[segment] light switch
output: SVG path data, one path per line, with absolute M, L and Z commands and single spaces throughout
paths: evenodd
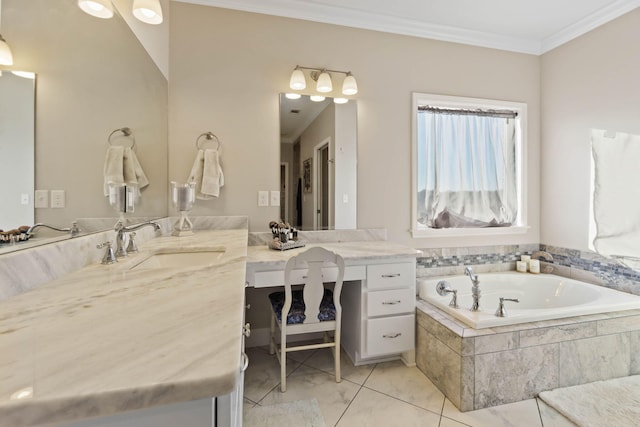
M 21 204 L 24 205 L 28 205 L 29 203 L 29 194 L 27 193 L 22 193 L 21 196 Z
M 349 202 L 348 194 L 344 193 L 346 194 L 343 194 L 343 203 L 345 203 L 345 204 Z
M 262 207 L 265 206 L 269 206 L 269 191 L 259 191 L 258 194 L 258 206 Z
M 270 192 L 270 196 L 271 202 L 270 200 L 271 206 L 280 206 L 280 191 L 272 191 Z
M 48 208 L 49 206 L 49 194 L 48 190 L 36 190 L 35 193 L 35 208 Z
M 51 208 L 64 208 L 65 206 L 65 191 L 63 190 L 51 190 Z

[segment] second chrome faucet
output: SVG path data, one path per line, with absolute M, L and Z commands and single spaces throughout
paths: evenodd
M 155 231 L 160 230 L 160 226 L 156 223 L 150 221 L 140 224 L 133 226 L 125 226 L 120 220 L 116 225 L 114 229 L 116 232 L 116 247 L 115 256 L 119 258 L 127 256 L 126 241 L 126 233 L 136 231 L 144 227 L 149 226 L 153 227 Z M 131 249 L 136 247 L 135 243 L 130 245 Z
M 472 307 L 469 309 L 472 311 L 480 311 L 480 302 L 479 304 L 481 293 L 479 285 L 479 279 L 477 275 L 473 273 L 472 268 L 466 266 L 464 273 L 468 275 L 472 283 L 472 299 L 473 297 Z

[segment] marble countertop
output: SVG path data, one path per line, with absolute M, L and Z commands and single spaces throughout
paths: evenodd
M 315 246 L 321 246 L 342 256 L 346 264 L 353 262 L 359 262 L 369 260 L 387 259 L 396 257 L 419 256 L 422 252 L 418 250 L 402 245 L 386 241 L 360 241 L 354 242 L 314 243 L 308 243 L 304 247 L 282 251 L 270 249 L 265 245 L 255 246 L 249 246 L 247 253 L 247 266 L 251 268 L 259 267 L 266 270 L 273 269 L 283 269 L 287 260 L 293 256 Z
M 247 230 L 198 231 L 192 237 L 159 237 L 140 246 L 140 252 L 114 265 L 92 265 L 0 303 L 0 426 L 16 427 L 66 421 L 227 394 L 233 390 L 241 361 L 241 327 L 243 319 L 244 290 L 247 248 Z M 205 248 L 223 246 L 226 250 L 213 266 L 175 269 L 163 268 L 129 270 L 144 258 L 165 248 Z

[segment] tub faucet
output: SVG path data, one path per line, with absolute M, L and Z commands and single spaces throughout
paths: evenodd
M 117 233 L 116 238 L 116 250 L 115 254 L 118 258 L 127 256 L 126 241 L 126 237 L 125 233 L 129 232 L 136 231 L 144 227 L 149 226 L 153 227 L 155 231 L 160 230 L 160 226 L 156 223 L 151 222 L 151 221 L 140 224 L 133 226 L 126 226 L 120 221 L 117 222 L 114 229 Z
M 480 311 L 480 307 L 479 302 L 481 294 L 479 283 L 479 279 L 477 275 L 473 273 L 472 267 L 466 267 L 464 273 L 469 276 L 472 283 L 472 295 L 473 301 L 472 306 L 470 310 L 475 312 L 476 311 Z
M 531 259 L 541 259 L 546 262 L 549 263 L 549 262 L 553 262 L 553 257 L 549 252 L 543 251 L 536 251 L 531 255 Z M 546 265 L 543 270 L 542 272 L 548 274 L 553 272 L 554 268 L 554 267 L 550 265 Z

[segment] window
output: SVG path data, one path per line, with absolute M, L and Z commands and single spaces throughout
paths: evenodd
M 414 130 L 413 135 L 413 231 L 414 237 L 424 236 L 502 234 L 524 232 L 526 223 L 526 213 L 524 204 L 525 180 L 525 144 L 526 104 L 500 101 L 421 94 L 415 93 L 413 97 Z

